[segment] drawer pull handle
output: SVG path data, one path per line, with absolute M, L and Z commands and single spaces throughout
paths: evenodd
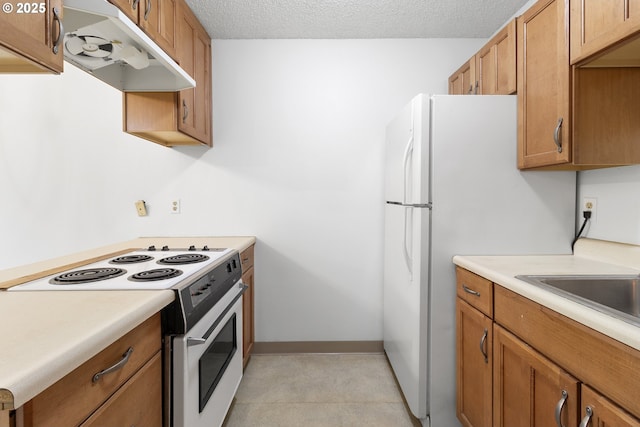
M 579 427 L 587 427 L 593 414 L 593 411 L 591 407 L 587 405 L 586 410 L 586 414 L 579 425 Z
M 486 350 L 485 351 L 485 346 L 488 335 L 488 329 L 486 328 L 485 327 L 483 335 L 480 341 L 480 350 L 484 358 L 485 363 L 488 363 L 488 354 Z
M 151 0 L 147 0 L 147 4 L 146 9 L 144 15 L 144 20 L 147 21 L 148 21 L 148 17 L 151 10 L 152 5 L 152 1 Z
M 555 416 L 556 422 L 558 427 L 564 427 L 562 424 L 561 419 L 562 411 L 565 403 L 568 397 L 568 393 L 566 390 L 562 390 L 562 396 L 558 403 L 557 404 L 555 410 Z
M 107 374 L 111 373 L 120 369 L 127 363 L 133 351 L 133 347 L 129 347 L 127 351 L 123 355 L 121 360 L 112 366 L 101 371 L 95 374 L 92 379 L 93 383 L 97 382 L 101 377 Z
M 249 258 L 244 258 L 243 257 L 242 262 L 248 262 L 249 260 Z
M 462 287 L 465 292 L 471 294 L 475 296 L 480 297 L 480 293 L 474 290 L 469 288 L 465 285 L 463 283 Z

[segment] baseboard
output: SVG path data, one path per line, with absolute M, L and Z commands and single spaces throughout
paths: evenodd
M 252 351 L 253 354 L 273 354 L 296 353 L 384 353 L 383 341 L 299 341 L 297 342 L 255 342 Z

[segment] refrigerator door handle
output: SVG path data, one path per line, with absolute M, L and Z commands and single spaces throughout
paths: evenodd
M 406 204 L 407 202 L 407 191 L 408 183 L 412 176 L 408 176 L 409 168 L 409 161 L 412 157 L 413 149 L 413 144 L 414 140 L 413 135 L 413 129 L 411 135 L 406 145 L 404 153 L 403 162 L 403 203 Z
M 403 248 L 403 253 L 405 261 L 409 274 L 410 281 L 412 278 L 412 252 L 409 246 L 413 243 L 406 237 L 412 235 L 413 230 L 412 215 L 412 208 L 405 206 L 404 219 L 404 225 Z M 409 220 L 407 219 L 408 215 L 412 223 L 409 225 Z

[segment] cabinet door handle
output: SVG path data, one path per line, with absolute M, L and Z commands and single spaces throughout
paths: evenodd
M 184 99 L 183 99 L 182 103 L 183 107 L 183 115 L 182 119 L 183 123 L 185 123 L 187 118 L 189 114 L 189 112 L 188 108 Z
M 59 50 L 59 46 L 64 36 L 64 27 L 60 18 L 59 11 L 57 7 L 52 8 L 53 16 L 53 20 L 57 22 L 58 26 L 58 35 L 53 43 L 53 47 L 52 49 L 54 54 L 58 54 Z
M 485 327 L 483 335 L 480 341 L 480 350 L 482 354 L 484 357 L 485 363 L 488 363 L 488 353 L 485 349 L 485 346 L 488 335 L 488 329 L 486 328 Z
M 120 369 L 127 363 L 130 357 L 133 352 L 133 347 L 129 347 L 127 351 L 123 355 L 121 360 L 112 366 L 101 371 L 95 374 L 92 379 L 93 383 L 97 382 L 101 377 L 107 374 L 111 373 Z
M 566 390 L 562 390 L 562 396 L 558 402 L 555 409 L 555 418 L 557 426 L 558 427 L 564 427 L 562 424 L 561 420 L 561 416 L 564 405 L 568 397 L 568 393 Z
M 152 7 L 152 0 L 146 0 L 146 7 L 144 16 L 144 20 L 147 21 L 148 21 L 148 17 Z
M 579 427 L 587 427 L 593 414 L 593 411 L 591 407 L 587 405 L 586 410 L 586 414 L 579 425 Z
M 467 93 L 470 94 L 474 93 L 473 92 L 473 84 L 470 84 L 469 89 Z
M 479 297 L 480 297 L 481 294 L 478 292 L 472 289 L 471 289 L 464 284 L 463 283 L 462 287 L 464 291 L 465 292 L 472 295 Z
M 136 10 L 139 2 L 139 0 L 133 0 L 132 7 L 133 10 Z
M 562 151 L 561 130 L 563 122 L 563 118 L 561 116 L 558 121 L 557 125 L 554 132 L 554 141 L 557 147 L 557 152 L 559 153 L 563 152 Z

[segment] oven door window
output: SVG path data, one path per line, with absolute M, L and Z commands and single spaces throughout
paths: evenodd
M 237 349 L 236 332 L 236 313 L 231 317 L 199 360 L 199 411 L 202 412 L 218 384 Z

